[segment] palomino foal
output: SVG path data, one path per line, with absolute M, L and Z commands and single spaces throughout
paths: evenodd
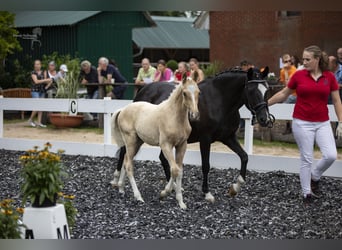
M 170 166 L 171 173 L 171 177 L 165 188 L 160 195 L 164 197 L 174 189 L 174 180 L 175 186 L 176 198 L 181 208 L 185 210 L 186 206 L 183 201 L 181 186 L 183 171 L 183 160 L 187 145 L 187 140 L 191 132 L 191 127 L 188 119 L 197 120 L 199 119 L 198 101 L 200 92 L 196 82 L 190 78 L 186 78 L 171 94 L 168 99 L 157 105 L 146 102 L 135 102 L 130 104 L 113 114 L 112 119 L 113 135 L 116 142 L 119 147 L 126 146 L 126 153 L 123 164 L 124 166 L 120 172 L 115 171 L 113 181 L 110 183 L 114 186 L 119 186 L 119 191 L 124 193 L 124 188 L 125 172 L 126 172 L 134 193 L 134 197 L 138 200 L 143 201 L 140 193 L 137 187 L 133 174 L 133 159 L 136 154 L 144 142 L 153 146 L 159 146 L 164 154 Z M 175 158 L 173 154 L 173 148 L 175 148 Z

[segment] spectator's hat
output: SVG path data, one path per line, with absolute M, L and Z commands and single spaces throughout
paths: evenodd
M 68 72 L 67 66 L 64 64 L 63 63 L 60 67 L 60 71 L 61 70 L 65 72 Z

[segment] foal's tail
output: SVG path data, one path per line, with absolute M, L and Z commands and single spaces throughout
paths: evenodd
M 118 122 L 118 117 L 121 111 L 121 109 L 119 109 L 112 115 L 111 120 L 111 127 L 113 132 L 113 136 L 118 147 L 121 147 L 125 145 Z

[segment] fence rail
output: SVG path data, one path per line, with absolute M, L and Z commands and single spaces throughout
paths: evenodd
M 78 112 L 103 113 L 104 121 L 104 139 L 103 143 L 91 143 L 59 141 L 50 141 L 53 146 L 52 150 L 64 149 L 66 154 L 75 155 L 81 155 L 104 156 L 114 157 L 118 147 L 112 143 L 110 118 L 112 113 L 132 102 L 131 100 L 110 100 L 104 99 L 100 100 L 86 99 L 78 99 L 77 104 Z M 40 140 L 36 140 L 17 138 L 5 138 L 3 120 L 5 110 L 19 111 L 26 110 L 24 111 L 36 110 L 52 112 L 69 112 L 70 106 L 70 100 L 66 99 L 5 98 L 0 98 L 0 148 L 11 150 L 26 150 L 36 145 L 41 145 L 45 143 L 48 138 L 43 138 Z M 299 173 L 299 161 L 298 157 L 292 157 L 261 155 L 253 155 L 253 127 L 251 124 L 251 113 L 244 105 L 240 110 L 241 118 L 245 119 L 244 147 L 249 156 L 249 160 L 248 169 L 261 171 L 280 170 L 293 173 Z M 233 153 L 223 152 L 211 152 L 210 162 L 213 167 L 224 168 L 230 167 L 235 168 L 240 168 L 240 161 L 237 155 Z M 292 120 L 293 104 L 277 104 L 270 107 L 270 112 L 275 116 L 277 120 Z M 159 148 L 155 147 L 143 147 L 137 155 L 135 159 L 140 160 L 152 160 L 159 161 Z M 199 151 L 195 150 L 187 150 L 183 163 L 201 165 L 201 159 Z M 328 169 L 325 175 L 329 176 L 342 177 L 342 161 L 338 160 Z M 331 121 L 338 121 L 332 105 L 328 105 Z

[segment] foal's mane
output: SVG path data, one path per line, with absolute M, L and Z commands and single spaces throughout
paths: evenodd
M 182 89 L 183 83 L 179 83 L 181 84 L 178 84 L 170 94 L 168 98 L 161 103 L 169 103 L 176 102 L 176 100 L 179 96 L 180 95 L 182 94 Z

